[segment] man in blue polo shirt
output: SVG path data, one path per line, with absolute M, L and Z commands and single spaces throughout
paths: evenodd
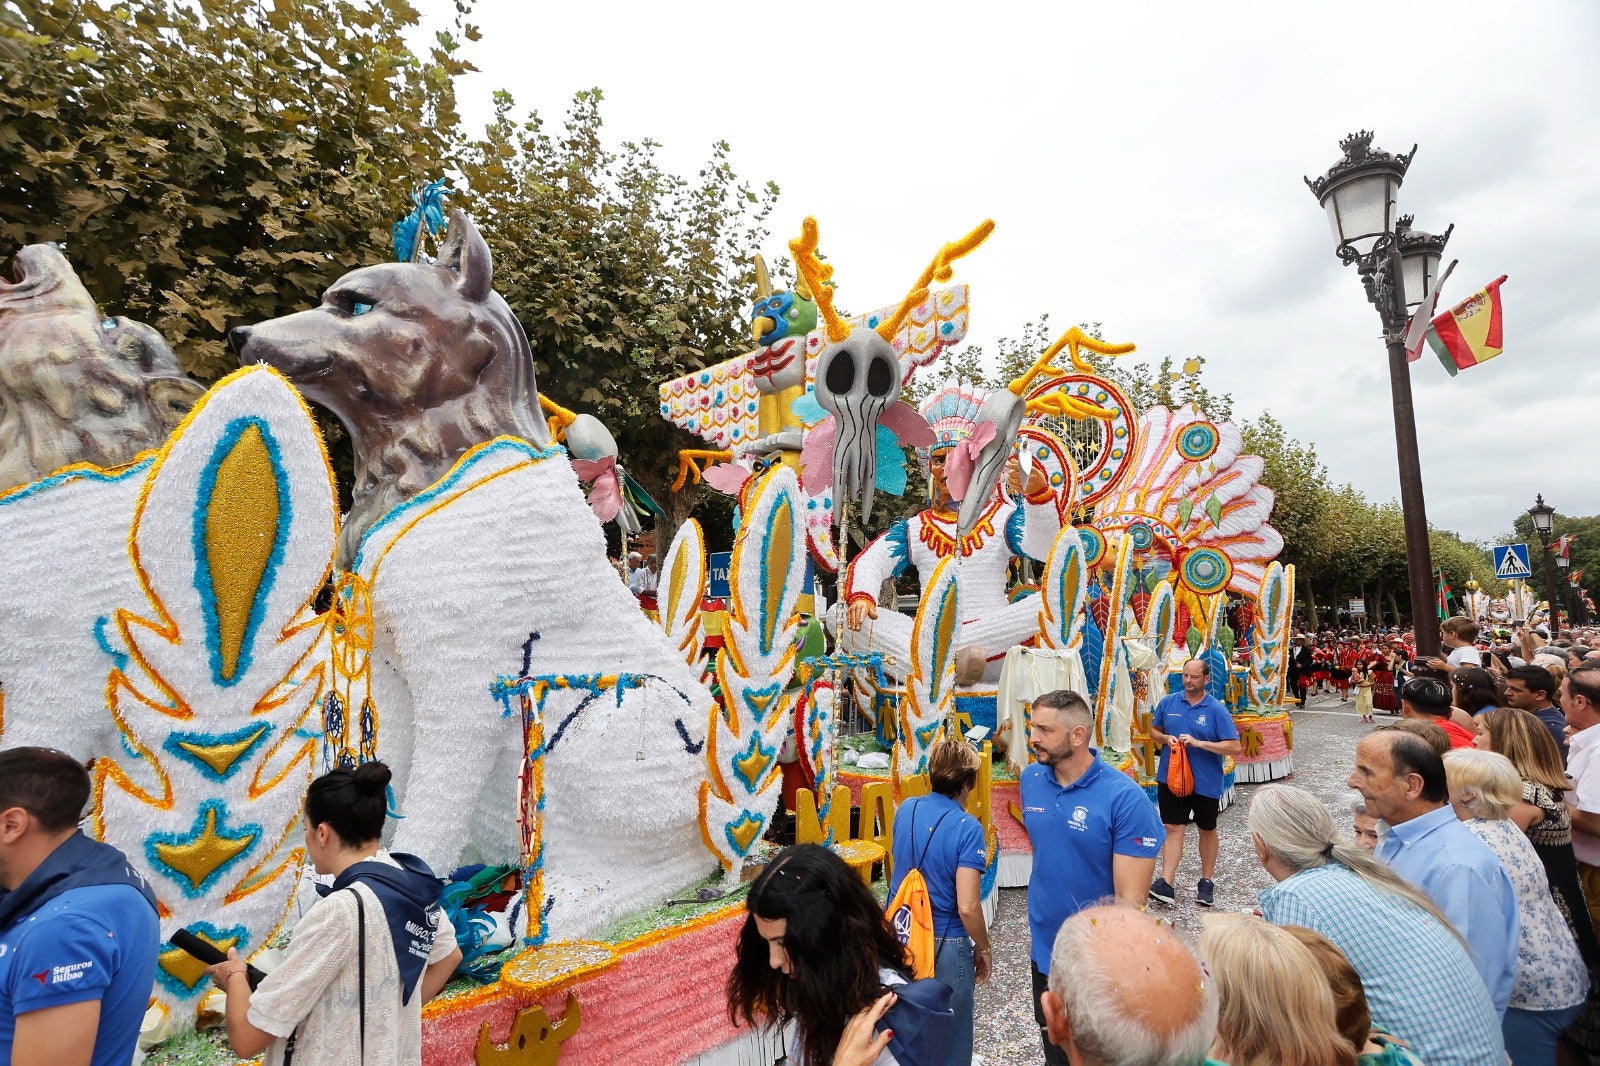
M 1199 906 L 1212 907 L 1214 900 L 1214 873 L 1219 847 L 1217 823 L 1223 787 L 1223 760 L 1241 751 L 1237 730 L 1227 707 L 1206 692 L 1211 675 L 1207 662 L 1192 658 L 1182 667 L 1182 691 L 1166 695 L 1152 711 L 1150 736 L 1162 748 L 1156 776 L 1158 809 L 1167 834 L 1162 857 L 1163 873 L 1150 887 L 1149 897 L 1169 905 L 1176 903 L 1173 883 L 1183 852 L 1187 824 L 1192 817 L 1197 829 L 1201 874 L 1195 897 Z M 1167 785 L 1170 754 L 1178 744 L 1185 748 L 1194 781 L 1193 793 L 1182 797 L 1174 795 Z
M 1024 768 L 1019 781 L 1024 824 L 1034 849 L 1028 895 L 1034 1008 L 1048 1065 L 1068 1066 L 1067 1054 L 1049 1038 L 1040 997 L 1046 990 L 1055 935 L 1067 918 L 1112 896 L 1138 907 L 1144 904 L 1165 833 L 1146 796 L 1132 779 L 1101 762 L 1092 746 L 1093 714 L 1083 697 L 1066 689 L 1040 695 L 1032 707 L 1030 743 L 1036 763 Z
M 83 766 L 66 753 L 40 748 L 16 748 L 0 752 L 0 1063 L 28 1066 L 79 1064 L 125 1066 L 132 1059 L 154 979 L 160 936 L 155 897 L 118 850 L 87 838 L 76 826 L 90 796 L 90 779 Z

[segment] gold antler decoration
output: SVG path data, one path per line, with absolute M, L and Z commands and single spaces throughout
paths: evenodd
M 1036 379 L 1043 375 L 1063 375 L 1063 371 L 1053 364 L 1053 360 L 1063 349 L 1067 349 L 1072 367 L 1082 373 L 1094 373 L 1094 367 L 1080 355 L 1080 347 L 1101 355 L 1116 356 L 1135 351 L 1135 344 L 1113 344 L 1095 339 L 1074 325 L 1042 353 L 1025 374 L 1010 383 L 1009 390 L 1019 396 L 1024 395 Z M 1108 420 L 1114 417 L 1114 412 L 1090 401 L 1059 392 L 1054 392 L 1028 401 L 1029 415 L 1048 414 L 1078 418 L 1092 418 Z
M 795 258 L 798 279 L 810 293 L 823 320 L 830 343 L 837 343 L 849 336 L 852 327 L 834 310 L 834 290 L 828 283 L 833 273 L 833 267 L 821 261 L 816 254 L 818 246 L 818 227 L 815 218 L 807 216 L 802 223 L 801 235 L 790 242 L 790 249 Z
M 986 240 L 996 226 L 992 219 L 986 220 L 958 241 L 945 244 L 939 251 L 892 316 L 876 327 L 880 335 L 891 342 L 900 331 L 911 310 L 927 298 L 930 285 L 934 282 L 948 282 L 953 275 L 951 263 L 974 250 Z
M 696 460 L 705 461 L 705 469 L 719 462 L 730 462 L 735 457 L 731 451 L 725 450 L 683 449 L 679 451 L 679 467 L 677 477 L 671 487 L 671 491 L 680 492 L 692 473 L 694 484 L 700 483 L 703 469 Z
M 577 415 L 573 412 L 540 393 L 539 400 L 542 408 L 548 416 L 548 423 L 549 431 L 553 440 L 558 443 L 564 440 L 567 428 L 576 420 Z

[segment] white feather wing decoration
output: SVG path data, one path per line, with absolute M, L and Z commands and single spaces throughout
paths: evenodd
M 911 647 L 911 667 L 907 675 L 905 698 L 901 700 L 898 735 L 893 754 L 893 772 L 897 794 L 901 779 L 926 772 L 929 752 L 947 716 L 954 710 L 956 649 L 961 623 L 957 558 L 941 560 L 928 579 L 913 624 Z
M 1191 404 L 1174 412 L 1158 405 L 1145 412 L 1135 432 L 1134 457 L 1114 492 L 1099 505 L 1095 525 L 1104 532 L 1145 524 L 1175 552 L 1174 573 L 1200 596 L 1219 592 L 1225 587 L 1247 597 L 1257 594 L 1267 566 L 1283 549 L 1282 537 L 1267 523 L 1275 495 L 1259 482 L 1265 465 L 1260 457 L 1242 455 L 1242 434 L 1232 422 L 1213 423 Z
M 1289 623 L 1293 610 L 1294 566 L 1284 567 L 1275 561 L 1267 567 L 1258 593 L 1254 615 L 1254 633 L 1251 645 L 1251 693 L 1255 707 L 1266 710 L 1275 710 L 1282 698 L 1286 672 L 1288 651 Z
M 148 602 L 128 604 L 116 613 L 115 626 L 131 661 L 111 672 L 106 691 L 125 751 L 97 763 L 94 824 L 100 838 L 120 848 L 159 896 L 163 938 L 181 926 L 197 929 L 216 944 L 252 957 L 273 936 L 288 911 L 302 858 L 296 827 L 321 732 L 316 710 L 324 682 L 325 622 L 312 606 L 330 571 L 338 519 L 332 476 L 316 425 L 296 392 L 270 368 L 252 367 L 225 378 L 202 399 L 157 458 L 136 510 L 129 551 Z M 207 988 L 200 965 L 169 946 L 161 955 L 154 998 L 176 1025 L 188 1026 Z
M 659 617 L 671 643 L 684 657 L 687 664 L 694 668 L 699 662 L 701 627 L 700 607 L 705 597 L 707 569 L 703 532 L 698 520 L 690 519 L 681 525 L 668 550 L 660 574 Z
M 796 611 L 804 580 L 806 541 L 803 498 L 794 471 L 780 465 L 764 476 L 753 491 L 733 548 L 729 582 L 731 595 L 724 646 L 716 662 L 723 703 L 711 710 L 706 751 L 708 774 L 700 789 L 700 817 L 703 841 L 718 858 L 731 881 L 737 882 L 747 853 L 764 832 L 777 803 L 781 776 L 777 757 L 793 720 L 785 690 L 795 666 Z
M 1081 646 L 1083 621 L 1087 601 L 1088 573 L 1081 537 L 1077 529 L 1066 523 L 1057 535 L 1046 562 L 1045 572 L 1040 591 L 1040 629 L 1043 642 L 1050 648 L 1075 651 Z

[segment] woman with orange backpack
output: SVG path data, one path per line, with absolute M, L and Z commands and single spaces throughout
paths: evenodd
M 972 1060 L 974 984 L 987 981 L 993 960 L 981 903 L 981 877 L 987 863 L 987 848 L 981 823 L 964 809 L 978 778 L 981 755 L 966 741 L 944 739 L 932 746 L 927 764 L 932 794 L 903 801 L 896 814 L 893 828 L 892 871 L 887 912 L 895 933 L 907 942 L 915 977 L 935 977 L 951 988 L 954 1026 L 945 1066 L 968 1066 Z

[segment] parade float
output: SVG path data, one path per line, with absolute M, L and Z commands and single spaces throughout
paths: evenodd
M 860 839 L 882 843 L 886 796 L 898 797 L 940 728 L 992 738 L 1003 758 L 978 809 L 1001 841 L 998 885 L 1025 884 L 1027 843 L 1017 818 L 989 816 L 1015 806 L 1017 773 L 1030 761 L 1026 712 L 1034 696 L 1060 686 L 1085 692 L 1094 708 L 1101 756 L 1154 791 L 1155 749 L 1148 736 L 1148 709 L 1177 687 L 1182 661 L 1199 655 L 1212 667 L 1212 692 L 1233 711 L 1244 748 L 1229 769 L 1229 782 L 1274 780 L 1292 772 L 1292 722 L 1282 709 L 1294 575 L 1274 561 L 1283 541 L 1268 523 L 1273 494 L 1261 484 L 1262 460 L 1243 454 L 1241 432 L 1190 407 L 1141 411 L 1083 355 L 1117 356 L 1133 350 L 1070 329 L 1007 388 L 987 392 L 956 380 L 936 385 L 918 410 L 904 401 L 919 374 L 939 375 L 938 350 L 962 338 L 971 297 L 964 286 L 934 287 L 990 232 L 988 223 L 942 249 L 903 302 L 847 321 L 832 312 L 834 266 L 819 258 L 817 224 L 809 219 L 792 247 L 797 279 L 779 292 L 763 268 L 751 310 L 753 352 L 660 386 L 662 416 L 718 448 L 683 451 L 679 485 L 693 477 L 738 497 L 756 472 L 780 464 L 798 467 L 813 523 L 812 544 L 833 543 L 851 508 L 870 516 L 876 489 L 896 497 L 906 492 L 905 448 L 912 447 L 932 505 L 884 523 L 884 532 L 851 556 L 813 550 L 812 567 L 834 574 L 833 654 L 801 668 L 822 677 L 839 756 L 817 775 L 806 755 L 816 726 L 797 716 L 794 727 L 802 776 L 815 787 L 798 798 L 801 832 L 816 833 L 816 814 L 852 805 Z M 878 599 L 914 572 L 918 607 L 905 615 Z M 780 363 L 790 375 L 779 390 L 767 376 Z M 785 321 L 813 327 L 802 339 Z
M 464 215 L 455 213 L 432 261 L 413 255 L 346 274 L 315 309 L 233 331 L 244 367 L 201 394 L 151 329 L 101 317 L 58 250 L 24 249 L 17 284 L 0 283 L 0 559 L 0 746 L 51 743 L 95 762 L 91 832 L 120 848 L 156 891 L 164 938 L 184 927 L 269 969 L 312 896 L 299 825 L 305 786 L 324 769 L 380 757 L 394 768 L 390 845 L 423 857 L 439 874 L 465 956 L 464 974 L 423 1011 L 426 1063 L 770 1063 L 777 1040 L 731 1026 L 720 988 L 743 919 L 742 886 L 775 846 L 789 759 L 806 787 L 791 791 L 795 837 L 833 846 L 870 882 L 886 873 L 896 803 L 926 790 L 925 753 L 942 731 L 990 730 L 996 746 L 971 803 L 991 843 L 983 893 L 1027 880 L 1027 838 L 1011 814 L 1032 695 L 1065 684 L 1090 694 L 1102 758 L 1144 782 L 1154 768 L 1146 714 L 1188 656 L 1204 656 L 1247 741 L 1236 772 L 1250 780 L 1288 773 L 1292 732 L 1279 712 L 1293 575 L 1278 566 L 1259 460 L 1240 454 L 1239 432 L 1192 409 L 1139 411 L 1080 354 L 1127 352 L 1071 329 L 1006 390 L 943 385 L 918 409 L 904 391 L 965 333 L 969 296 L 951 266 L 983 242 L 990 223 L 940 249 L 898 302 L 849 320 L 839 315 L 814 221 L 790 244 L 800 276 L 783 292 L 759 269 L 750 354 L 660 386 L 662 413 L 715 447 L 686 450 L 683 472 L 738 497 L 738 521 L 723 611 L 708 614 L 706 539 L 693 521 L 676 531 L 662 559 L 659 622 L 646 618 L 607 562 L 601 522 L 637 523 L 621 458 L 605 426 L 540 394 L 527 338 L 494 287 L 490 250 Z M 144 1039 L 156 1063 L 229 1063 L 201 965 L 164 943 Z M 907 447 L 933 498 L 852 553 L 838 531 L 907 487 Z M 341 516 L 327 452 L 307 402 L 338 416 L 354 445 L 354 504 Z M 914 615 L 900 615 L 872 586 L 914 569 L 920 586 Z M 828 583 L 840 589 L 824 643 L 815 618 Z M 403 343 L 418 365 L 399 375 L 387 354 Z

